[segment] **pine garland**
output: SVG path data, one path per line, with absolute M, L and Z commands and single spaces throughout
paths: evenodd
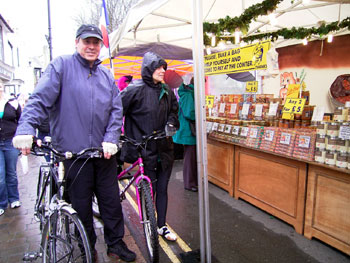
M 210 45 L 211 39 L 207 33 L 215 35 L 218 43 L 221 40 L 228 40 L 234 42 L 234 37 L 229 37 L 223 36 L 224 32 L 234 33 L 237 28 L 239 28 L 243 34 L 247 33 L 251 22 L 261 15 L 266 15 L 276 9 L 278 4 L 284 0 L 266 0 L 261 3 L 253 5 L 246 9 L 241 16 L 232 18 L 228 16 L 223 19 L 219 19 L 217 23 L 203 22 L 204 42 L 205 45 Z M 319 37 L 323 37 L 329 33 L 338 31 L 344 28 L 348 28 L 350 31 L 350 16 L 340 22 L 336 21 L 326 25 L 325 23 L 321 24 L 318 28 L 314 27 L 309 28 L 297 27 L 299 28 L 293 27 L 290 29 L 284 28 L 274 32 L 258 34 L 241 38 L 246 42 L 251 42 L 255 40 L 262 40 L 271 39 L 272 41 L 277 40 L 279 36 L 283 37 L 285 39 L 302 39 L 309 38 L 313 35 L 318 35 Z

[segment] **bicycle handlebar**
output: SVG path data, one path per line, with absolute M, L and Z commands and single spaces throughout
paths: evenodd
M 121 135 L 119 140 L 121 143 L 128 142 L 134 145 L 135 146 L 140 146 L 145 145 L 148 141 L 152 140 L 156 140 L 161 139 L 166 137 L 166 135 L 165 131 L 161 131 L 161 130 L 159 131 L 155 131 L 151 133 L 152 134 L 146 136 L 142 136 L 142 141 L 140 142 L 132 138 L 128 137 L 124 135 Z
M 43 156 L 45 154 L 40 149 L 44 149 L 48 150 L 54 154 L 54 156 L 66 159 L 78 158 L 84 156 L 91 157 L 96 157 L 101 158 L 103 153 L 103 148 L 101 147 L 93 147 L 87 148 L 82 150 L 77 153 L 73 153 L 68 151 L 66 152 L 60 152 L 54 148 L 50 142 L 42 142 L 41 146 L 40 147 L 37 143 L 37 138 L 34 138 L 32 148 L 31 150 L 32 154 L 39 156 Z

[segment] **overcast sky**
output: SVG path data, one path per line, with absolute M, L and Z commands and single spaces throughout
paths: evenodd
M 45 37 L 48 33 L 48 11 L 47 4 L 48 0 L 0 0 L 0 13 L 9 23 L 11 28 L 18 33 L 18 38 L 17 40 L 20 44 L 20 50 L 30 56 L 42 55 L 43 45 L 47 44 Z M 50 0 L 52 38 L 53 50 L 53 57 L 56 57 L 60 55 L 73 53 L 75 49 L 75 34 L 77 27 L 76 23 L 73 19 L 73 17 L 80 13 L 83 7 L 84 0 Z

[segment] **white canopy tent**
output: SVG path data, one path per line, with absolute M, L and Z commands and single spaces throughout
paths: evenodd
M 110 43 L 112 54 L 117 56 L 119 48 L 128 47 L 139 44 L 154 42 L 161 42 L 192 49 L 194 62 L 196 119 L 197 137 L 197 155 L 199 182 L 199 205 L 201 248 L 201 262 L 211 262 L 210 227 L 208 202 L 207 153 L 205 110 L 204 79 L 203 32 L 202 22 L 215 22 L 220 18 L 240 16 L 245 9 L 254 4 L 260 3 L 264 0 L 243 0 L 239 1 L 215 0 L 142 0 L 131 8 L 122 25 L 110 35 Z M 322 20 L 327 23 L 344 20 L 350 13 L 350 0 L 336 0 L 330 1 L 316 0 L 306 4 L 301 0 L 296 0 L 292 5 L 291 0 L 283 0 L 274 12 L 277 19 L 277 24 L 272 26 L 267 16 L 261 16 L 250 24 L 248 35 L 254 35 L 257 31 L 264 32 L 275 31 L 282 28 L 317 26 Z M 278 39 L 275 46 L 290 45 L 300 43 L 300 40 L 288 40 Z M 342 30 L 334 34 L 349 34 L 349 30 Z M 203 256 L 206 252 L 206 260 Z

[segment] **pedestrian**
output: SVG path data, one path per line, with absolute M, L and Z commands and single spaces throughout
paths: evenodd
M 143 136 L 147 136 L 156 131 L 163 130 L 172 131 L 174 133 L 179 126 L 177 113 L 178 111 L 178 103 L 172 90 L 162 83 L 167 64 L 158 54 L 148 52 L 144 55 L 141 70 L 142 79 L 133 82 L 125 89 L 121 93 L 125 119 L 124 126 L 124 131 L 126 136 L 141 142 Z M 168 185 L 174 160 L 174 147 L 172 137 L 168 137 L 153 141 L 148 142 L 146 151 L 143 151 L 142 156 L 144 160 L 145 173 L 149 176 L 152 181 L 152 185 L 155 196 L 155 200 L 157 215 L 158 233 L 163 236 L 168 240 L 175 241 L 177 236 L 168 229 L 166 222 L 166 218 L 168 199 Z M 128 163 L 133 163 L 137 158 L 137 150 L 132 144 L 127 144 L 122 146 L 121 159 Z
M 76 52 L 72 55 L 59 56 L 51 62 L 44 73 L 27 103 L 20 120 L 14 140 L 14 145 L 25 154 L 29 153 L 36 127 L 49 116 L 53 146 L 60 152 L 77 152 L 90 147 L 103 147 L 104 158 L 97 158 L 68 160 L 64 162 L 68 195 L 73 207 L 77 212 L 87 231 L 93 252 L 92 258 L 96 259 L 97 254 L 95 249 L 96 237 L 93 225 L 92 198 L 94 193 L 97 198 L 102 219 L 104 224 L 104 236 L 109 256 L 116 257 L 128 262 L 135 260 L 136 256 L 134 252 L 130 251 L 122 239 L 124 235 L 124 225 L 122 209 L 119 196 L 119 189 L 116 177 L 116 159 L 117 145 L 121 131 L 122 119 L 122 105 L 118 90 L 115 84 L 114 78 L 108 69 L 102 66 L 98 58 L 102 45 L 102 32 L 96 25 L 81 25 L 77 31 L 75 40 Z
M 122 76 L 118 81 L 118 87 L 120 91 L 121 91 L 127 87 L 130 83 L 131 82 L 133 77 L 130 75 L 125 75 L 127 76 Z
M 189 85 L 182 84 L 179 88 L 178 92 L 179 96 L 179 114 L 180 128 L 173 137 L 174 142 L 178 144 L 184 144 L 183 172 L 184 188 L 189 191 L 198 192 L 197 166 L 196 147 L 196 137 L 191 130 L 190 126 L 195 120 L 194 90 L 194 86 L 193 77 L 192 78 Z
M 0 81 L 0 216 L 3 215 L 9 203 L 12 209 L 20 207 L 21 203 L 19 200 L 18 181 L 16 168 L 19 152 L 12 144 L 12 140 L 16 130 L 21 113 L 21 108 L 17 100 L 12 97 L 7 97 L 4 91 L 4 85 Z

